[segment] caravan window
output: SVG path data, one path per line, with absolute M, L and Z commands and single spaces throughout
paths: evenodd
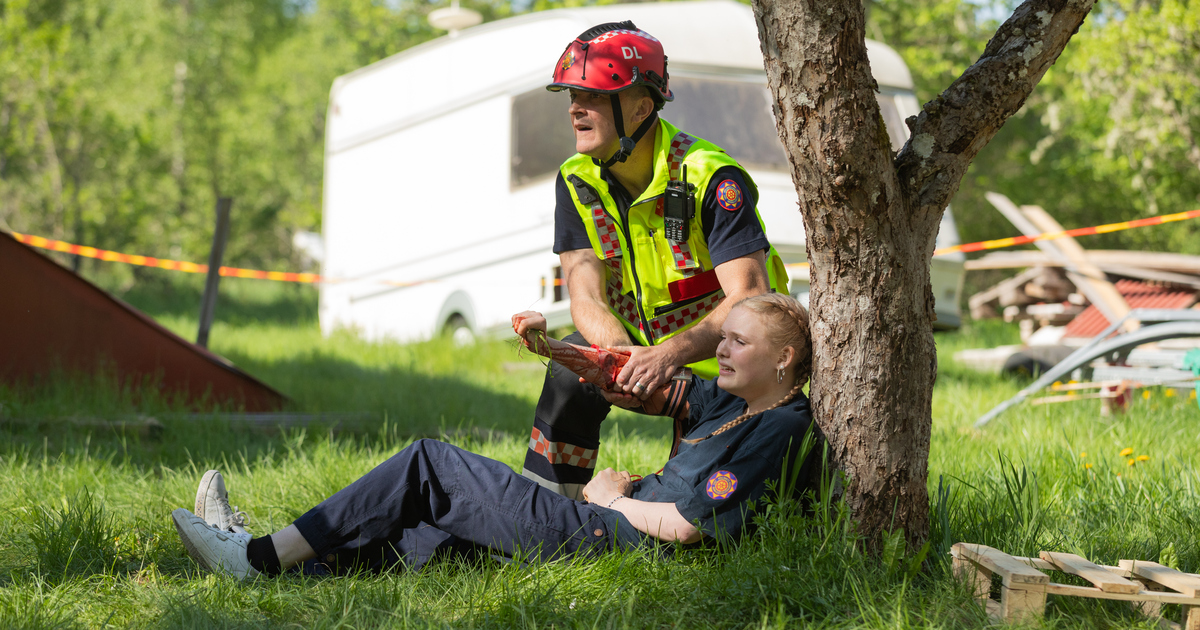
M 513 104 L 512 127 L 511 179 L 512 186 L 521 186 L 541 177 L 556 173 L 561 164 L 575 153 L 574 136 L 568 112 L 570 101 L 566 92 L 551 92 L 540 86 L 515 97 Z
M 751 83 L 680 77 L 672 77 L 671 84 L 677 98 L 663 109 L 662 116 L 687 132 L 715 143 L 748 167 L 787 171 L 787 161 L 776 131 L 770 105 L 770 95 L 765 85 Z M 564 93 L 553 93 L 539 87 L 519 95 L 513 101 L 512 130 L 511 179 L 512 186 L 520 186 L 555 173 L 560 165 L 574 153 L 574 138 L 567 113 L 570 98 Z
M 662 116 L 687 133 L 706 139 L 721 147 L 746 167 L 775 170 L 789 170 L 787 159 L 778 136 L 772 111 L 772 98 L 768 88 L 763 84 L 672 76 L 670 83 L 676 99 L 664 107 Z
M 683 130 L 721 146 L 746 167 L 765 170 L 789 171 L 789 166 L 775 126 L 770 90 L 763 84 L 705 78 L 672 76 L 670 84 L 677 98 L 663 109 L 662 116 Z M 570 98 L 564 93 L 553 93 L 539 87 L 515 97 L 513 104 L 512 128 L 511 180 L 513 186 L 520 186 L 554 174 L 562 163 L 574 153 L 574 138 L 567 113 Z M 894 151 L 901 148 L 907 136 L 901 113 L 897 106 L 895 94 L 876 94 Z

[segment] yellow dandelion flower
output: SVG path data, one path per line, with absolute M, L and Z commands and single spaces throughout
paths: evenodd
M 1138 455 L 1136 458 L 1137 461 L 1149 461 L 1150 457 L 1147 455 L 1142 454 L 1144 455 Z
M 1073 379 L 1068 381 L 1068 384 L 1076 384 L 1079 382 Z
M 1189 394 L 1189 399 L 1193 400 L 1197 398 L 1197 394 L 1196 390 L 1192 390 Z
M 1169 388 L 1164 391 L 1164 395 L 1167 397 L 1174 397 L 1176 396 L 1176 392 L 1174 388 Z
M 1129 466 L 1133 466 L 1136 464 L 1136 460 L 1131 458 L 1127 461 L 1127 465 Z
M 1085 463 L 1084 466 L 1085 469 L 1091 469 L 1093 466 L 1093 464 L 1091 463 Z
M 1147 400 L 1151 398 L 1151 394 L 1150 390 L 1143 390 L 1142 395 L 1143 399 Z
M 1132 454 L 1134 450 L 1131 446 L 1126 448 L 1122 449 L 1119 454 L 1120 456 L 1125 457 L 1126 457 Z
M 1055 381 L 1052 385 L 1051 387 L 1053 390 L 1057 390 L 1064 384 L 1060 381 Z
M 1085 458 L 1087 457 L 1087 453 L 1085 452 L 1081 452 L 1080 455 L 1081 458 Z

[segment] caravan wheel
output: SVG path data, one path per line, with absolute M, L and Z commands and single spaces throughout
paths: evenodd
M 453 314 L 447 321 L 443 329 L 443 334 L 449 336 L 457 346 L 473 345 L 476 340 L 475 335 L 464 317 L 458 314 Z

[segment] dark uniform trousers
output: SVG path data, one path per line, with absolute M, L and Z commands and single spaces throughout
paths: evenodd
M 573 499 L 582 500 L 582 489 L 592 477 L 600 442 L 600 426 L 610 411 L 611 405 L 601 394 L 599 388 L 589 383 L 580 383 L 577 375 L 553 360 L 550 365 L 535 412 L 534 424 L 522 474 L 547 489 Z M 591 345 L 577 332 L 566 337 L 564 341 L 585 346 Z
M 303 572 L 316 574 L 385 569 L 397 564 L 417 569 L 433 557 L 444 555 L 476 557 L 489 551 L 509 557 L 552 559 L 566 555 L 595 553 L 620 545 L 614 531 L 618 519 L 615 512 L 601 513 L 600 509 L 550 492 L 512 470 L 507 465 L 436 440 L 419 440 L 301 516 L 293 523 L 318 556 L 301 567 Z

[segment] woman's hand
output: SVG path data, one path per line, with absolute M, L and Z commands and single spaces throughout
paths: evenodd
M 585 500 L 593 504 L 608 506 L 617 496 L 632 496 L 632 485 L 630 472 L 624 471 L 617 471 L 610 467 L 597 472 L 593 478 L 585 487 L 582 494 Z
M 534 311 L 524 311 L 512 316 L 512 325 L 514 330 L 521 340 L 527 349 L 532 349 L 529 335 L 535 331 L 539 331 L 543 333 L 547 333 L 547 322 L 545 318 L 541 313 Z
M 643 405 L 642 401 L 635 396 L 620 392 L 610 391 L 597 386 L 597 390 L 610 404 L 627 409 L 635 409 Z M 586 379 L 579 377 L 579 383 L 588 383 Z
M 634 499 L 613 502 L 620 496 L 630 497 L 632 493 L 632 485 L 629 472 L 623 471 L 619 472 L 610 467 L 598 472 L 583 490 L 583 498 L 592 504 L 611 508 L 622 513 L 637 530 L 666 542 L 679 541 L 685 543 L 691 543 L 700 540 L 703 535 L 695 524 L 683 517 L 674 503 L 647 502 Z

